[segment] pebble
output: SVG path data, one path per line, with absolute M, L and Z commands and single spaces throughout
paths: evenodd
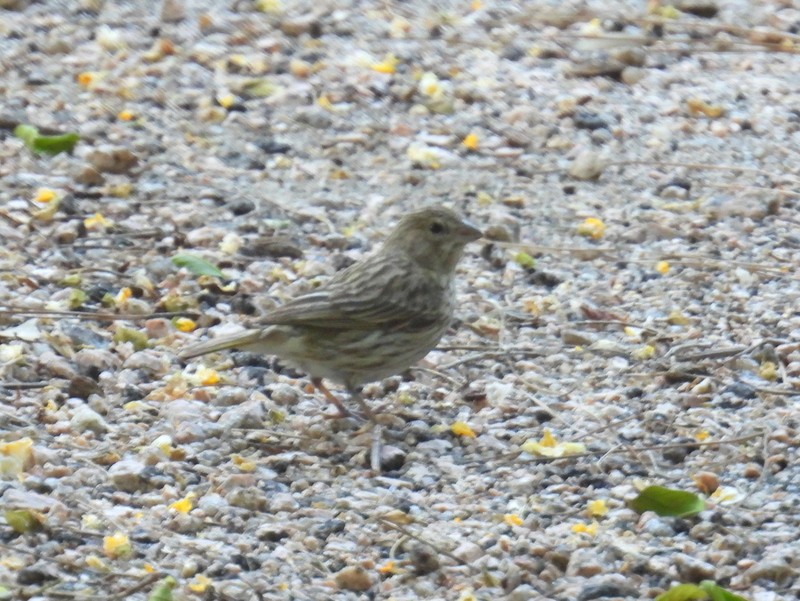
M 684 553 L 678 553 L 673 556 L 673 561 L 680 577 L 683 581 L 690 582 L 699 582 L 703 580 L 715 580 L 715 567 L 711 564 L 691 556 Z
M 71 418 L 70 422 L 73 428 L 79 432 L 91 431 L 99 434 L 109 430 L 109 426 L 102 416 L 92 409 L 87 405 L 81 405 L 76 409 Z
M 296 511 L 300 506 L 296 499 L 290 493 L 278 493 L 269 498 L 269 503 L 270 511 L 274 513 L 283 511 L 288 512 Z
M 435 572 L 440 568 L 440 561 L 436 552 L 430 546 L 419 543 L 414 543 L 409 552 L 408 560 L 414 571 L 417 575 L 422 576 Z
M 591 180 L 599 178 L 605 168 L 606 161 L 595 151 L 588 150 L 584 150 L 577 154 L 569 166 L 568 172 L 571 177 L 581 180 Z
M 263 404 L 257 400 L 245 401 L 239 405 L 227 409 L 220 417 L 217 423 L 226 431 L 230 431 L 234 429 L 257 429 L 263 427 L 266 418 Z
M 120 174 L 124 174 L 128 173 L 137 166 L 139 161 L 138 157 L 129 150 L 125 148 L 115 148 L 104 150 L 94 150 L 88 154 L 87 159 L 96 170 L 101 173 Z
M 342 589 L 360 592 L 367 591 L 373 586 L 373 582 L 371 576 L 363 567 L 357 566 L 349 566 L 344 568 L 335 574 L 334 579 L 338 587 Z
M 299 400 L 300 395 L 294 387 L 290 385 L 282 383 L 277 383 L 269 390 L 269 395 L 272 400 L 279 405 L 286 406 L 295 405 Z
M 468 563 L 472 563 L 484 555 L 484 550 L 477 544 L 469 541 L 465 541 L 458 545 L 452 554 Z
M 146 467 L 144 463 L 135 459 L 124 459 L 112 465 L 109 469 L 108 474 L 112 482 L 117 489 L 127 492 L 134 492 L 141 489 L 145 486 L 144 472 Z

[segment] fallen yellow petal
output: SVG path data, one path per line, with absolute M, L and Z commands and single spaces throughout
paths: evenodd
M 332 112 L 335 111 L 335 108 L 330 100 L 327 96 L 323 94 L 317 100 L 317 104 L 324 109 Z
M 127 122 L 132 120 L 135 118 L 135 114 L 132 111 L 128 110 L 123 110 L 118 113 L 117 117 L 119 120 Z
M 255 470 L 257 466 L 256 466 L 255 462 L 245 459 L 237 454 L 233 454 L 231 458 L 232 463 L 238 467 L 242 471 L 247 472 L 251 472 Z
M 777 367 L 775 363 L 770 361 L 766 361 L 760 365 L 758 374 L 763 380 L 773 381 L 777 379 L 778 375 Z
M 504 514 L 504 523 L 510 526 L 519 526 L 523 524 L 523 520 L 518 515 L 514 514 Z
M 655 354 L 655 347 L 651 345 L 643 345 L 633 350 L 631 354 L 632 358 L 639 360 L 644 360 L 651 359 Z
M 103 552 L 110 558 L 115 559 L 129 556 L 132 552 L 132 549 L 129 538 L 125 533 L 118 532 L 113 535 L 104 537 L 103 542 Z
M 547 457 L 560 457 L 570 455 L 579 454 L 585 452 L 586 448 L 582 443 L 557 442 L 550 431 L 546 429 L 540 442 L 531 439 L 525 442 L 521 447 L 524 452 L 535 455 Z
M 182 332 L 191 332 L 196 329 L 196 323 L 192 319 L 183 317 L 179 317 L 174 320 L 174 324 L 177 329 Z
M 95 81 L 96 77 L 95 73 L 89 72 L 83 72 L 77 75 L 77 81 L 81 86 L 88 87 Z
M 470 133 L 463 139 L 462 144 L 465 147 L 470 150 L 477 150 L 479 142 L 478 137 L 475 133 Z
M 211 579 L 202 574 L 197 574 L 193 581 L 186 586 L 191 591 L 195 593 L 204 593 L 208 587 L 212 583 Z
M 104 217 L 101 213 L 97 212 L 92 216 L 84 219 L 84 224 L 87 229 L 93 229 L 103 227 L 107 227 L 112 226 L 114 222 Z
M 375 63 L 371 65 L 372 69 L 377 72 L 387 74 L 394 74 L 396 71 L 396 67 L 399 61 L 395 55 L 389 52 L 381 62 Z
M 597 218 L 591 217 L 585 219 L 582 223 L 578 225 L 577 232 L 581 235 L 595 240 L 603 237 L 606 227 L 603 221 Z
M 591 536 L 596 536 L 598 529 L 598 524 L 595 520 L 591 524 L 579 523 L 574 524 L 571 528 L 572 533 L 583 533 L 588 534 Z
M 383 565 L 378 567 L 377 571 L 382 574 L 395 574 L 402 573 L 402 570 L 397 567 L 394 561 L 390 560 Z
M 472 428 L 465 422 L 458 421 L 453 423 L 450 428 L 452 433 L 457 436 L 472 438 L 476 437 L 476 435 Z
M 203 386 L 209 386 L 217 384 L 220 382 L 221 378 L 218 372 L 210 368 L 202 367 L 197 370 L 194 376 L 193 380 Z
M 93 569 L 100 571 L 108 571 L 109 567 L 101 558 L 93 554 L 91 554 L 86 557 L 86 565 Z
M 186 514 L 190 512 L 193 507 L 193 500 L 194 495 L 190 493 L 184 498 L 174 502 L 169 505 L 169 508 L 174 510 L 179 513 Z
M 549 429 L 545 429 L 540 443 L 542 446 L 551 447 L 555 447 L 557 444 L 557 442 L 551 431 Z
M 598 499 L 590 501 L 587 506 L 587 511 L 590 517 L 601 517 L 607 514 L 608 510 L 605 500 Z
M 57 198 L 56 192 L 48 188 L 39 188 L 33 200 L 39 203 L 48 203 Z

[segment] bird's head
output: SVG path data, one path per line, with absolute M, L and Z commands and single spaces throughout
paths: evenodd
M 479 229 L 462 218 L 452 210 L 444 208 L 425 208 L 405 215 L 390 234 L 383 247 L 383 252 L 402 252 L 422 266 L 439 273 L 449 273 L 453 271 L 461 256 L 465 245 L 480 238 L 483 234 Z

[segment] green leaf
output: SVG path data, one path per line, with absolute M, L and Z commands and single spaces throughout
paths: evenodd
M 196 275 L 204 275 L 224 278 L 223 274 L 216 266 L 201 258 L 193 255 L 185 254 L 179 254 L 172 257 L 172 262 L 178 267 L 182 267 Z
M 177 582 L 175 578 L 171 576 L 167 576 L 160 582 L 149 596 L 147 601 L 173 601 L 172 589 L 173 589 L 177 586 Z
M 703 589 L 696 585 L 692 584 L 682 584 L 672 587 L 667 591 L 656 597 L 655 601 L 700 601 L 708 599 L 708 594 Z
M 41 529 L 42 524 L 31 511 L 24 510 L 8 510 L 4 512 L 4 518 L 6 522 L 13 530 L 19 534 L 24 534 Z
M 684 491 L 657 486 L 650 486 L 641 491 L 638 496 L 629 503 L 630 508 L 640 513 L 647 511 L 653 511 L 661 516 L 681 517 L 695 514 L 705 509 L 705 503 L 698 495 Z
M 149 347 L 149 341 L 145 333 L 133 329 L 122 327 L 118 327 L 114 334 L 113 338 L 114 342 L 131 342 L 135 350 L 139 351 Z
M 514 260 L 522 267 L 526 269 L 534 269 L 536 265 L 536 260 L 528 254 L 524 252 L 520 251 L 515 255 Z
M 79 308 L 88 300 L 88 296 L 86 292 L 77 288 L 71 288 L 70 293 L 68 301 L 68 305 L 71 310 L 75 310 Z
M 266 79 L 251 79 L 244 83 L 241 88 L 241 94 L 248 98 L 260 98 L 267 97 L 275 93 L 281 89 L 281 86 Z
M 40 135 L 37 128 L 29 125 L 21 124 L 14 129 L 14 135 L 22 140 L 29 149 L 37 154 L 47 154 L 54 155 L 64 152 L 71 152 L 81 137 L 76 133 L 66 133 L 61 135 L 51 136 Z
M 700 588 L 708 593 L 709 598 L 713 601 L 748 601 L 745 598 L 735 594 L 717 585 L 713 581 L 705 580 L 700 583 Z

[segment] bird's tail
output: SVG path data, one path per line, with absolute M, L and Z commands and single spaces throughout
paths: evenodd
M 263 336 L 263 331 L 259 329 L 254 329 L 212 339 L 204 342 L 186 347 L 179 354 L 180 359 L 185 360 L 209 353 L 241 347 L 245 347 L 259 341 Z

